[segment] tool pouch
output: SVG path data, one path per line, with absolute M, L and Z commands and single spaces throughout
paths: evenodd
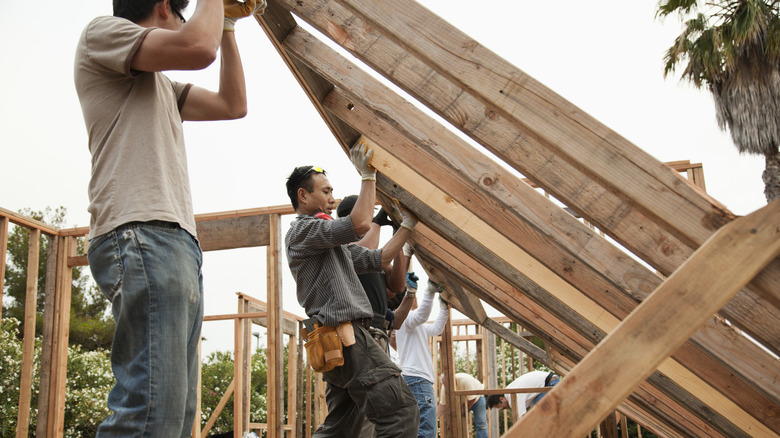
M 336 327 L 325 326 L 321 326 L 307 334 L 307 341 L 304 345 L 309 363 L 312 368 L 315 372 L 326 372 L 344 364 L 343 348 L 341 339 Z
M 348 347 L 356 343 L 355 339 L 354 328 L 351 322 L 343 322 L 338 326 L 337 330 L 343 346 Z

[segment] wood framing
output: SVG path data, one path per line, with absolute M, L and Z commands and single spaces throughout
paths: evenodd
M 677 348 L 705 321 L 772 260 L 780 254 L 780 200 L 724 226 L 669 278 L 561 381 L 539 404 L 538 409 L 533 410 L 508 432 L 507 436 L 523 436 L 523 430 L 546 430 L 554 436 L 582 436 L 588 432 L 588 427 L 605 416 L 658 366 L 662 360 Z M 759 424 L 745 424 L 743 428 L 753 436 L 770 436 L 775 431 Z
M 485 364 L 507 358 L 491 355 L 493 334 L 521 352 L 530 369 L 536 359 L 565 378 L 510 431 L 508 435 L 584 436 L 601 424 L 607 437 L 616 431 L 615 409 L 660 436 L 780 437 L 780 258 L 780 200 L 741 219 L 706 194 L 702 164 L 682 161 L 663 164 L 413 0 L 274 0 L 257 20 L 346 154 L 360 135 L 371 140 L 379 198 L 385 206 L 394 197 L 421 219 L 412 236 L 416 256 L 431 277 L 444 280 L 449 303 L 482 327 L 477 332 L 453 333 L 450 319 L 438 350 L 447 385 L 454 385 L 453 342 L 476 342 L 477 372 L 497 390 L 498 373 Z M 283 311 L 281 303 L 281 215 L 293 213 L 289 205 L 197 215 L 198 236 L 205 251 L 267 245 L 267 306 L 240 294 L 237 314 L 210 316 L 235 320 L 235 382 L 223 397 L 236 399 L 235 434 L 254 427 L 267 430 L 269 437 L 308 436 L 325 415 L 324 384 L 302 361 L 298 320 Z M 5 249 L 9 222 L 29 228 L 34 236 L 49 235 L 56 260 L 47 270 L 41 389 L 38 435 L 62 436 L 71 267 L 86 265 L 86 256 L 75 253 L 76 241 L 87 229 L 58 230 L 0 207 L 0 249 Z M 252 323 L 268 326 L 268 423 L 260 424 L 248 420 Z M 27 424 L 35 312 L 25 316 L 26 329 L 19 422 Z M 417 100 L 410 103 L 374 75 L 297 24 L 300 19 Z M 443 436 L 467 436 L 469 421 L 453 410 L 444 421 Z M 283 424 L 283 335 L 289 335 L 288 390 L 287 424 Z M 35 309 L 36 276 L 31 264 L 28 279 L 28 309 Z M 466 135 L 461 137 L 417 107 L 419 102 Z M 486 303 L 523 328 L 512 331 L 502 319 L 487 315 Z M 461 395 L 449 390 L 447 405 L 456 406 Z M 545 343 L 542 349 L 525 339 L 531 333 Z M 499 417 L 491 415 L 491 430 L 498 431 Z M 502 164 L 486 158 L 485 151 L 494 154 Z M 212 419 L 200 433 L 206 436 Z

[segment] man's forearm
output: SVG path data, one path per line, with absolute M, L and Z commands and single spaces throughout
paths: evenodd
M 350 216 L 357 236 L 364 236 L 368 231 L 372 222 L 373 216 L 373 211 L 376 200 L 376 181 L 366 179 L 361 182 L 361 190 L 350 214 Z M 382 264 L 383 266 L 389 262 L 383 259 Z
M 409 258 L 404 255 L 403 251 L 399 251 L 394 259 L 389 272 L 386 268 L 386 274 L 387 288 L 393 296 L 403 292 L 405 285 L 406 274 L 409 266 Z
M 411 296 L 407 293 L 404 297 L 398 308 L 394 312 L 394 329 L 400 329 L 407 317 L 410 311 L 415 298 Z
M 231 118 L 237 118 L 242 117 L 246 114 L 247 108 L 246 86 L 244 72 L 242 63 L 235 38 L 235 32 L 229 31 L 223 31 L 221 43 L 221 63 L 219 95 L 225 103 L 227 112 Z
M 382 261 L 382 265 L 385 265 L 394 259 L 398 253 L 402 250 L 403 246 L 411 235 L 411 230 L 402 226 L 383 247 L 381 257 Z
M 211 41 L 209 44 L 216 48 L 220 45 L 224 16 L 224 8 L 223 1 L 219 0 L 198 0 L 195 10 L 190 18 L 182 27 L 180 31 L 191 44 L 194 41 Z

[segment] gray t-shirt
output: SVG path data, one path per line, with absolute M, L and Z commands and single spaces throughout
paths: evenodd
M 129 69 L 132 59 L 151 29 L 142 27 L 123 18 L 111 17 L 97 17 L 85 28 L 78 43 L 74 68 L 75 87 L 80 101 L 89 139 L 89 147 L 92 157 L 92 171 L 89 185 L 90 239 L 106 233 L 127 222 L 158 220 L 176 222 L 195 237 L 196 233 L 180 111 L 191 85 L 174 82 L 160 72 L 140 72 Z

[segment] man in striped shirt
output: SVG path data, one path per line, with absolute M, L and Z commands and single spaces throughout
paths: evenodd
M 399 230 L 382 249 L 372 250 L 353 244 L 370 228 L 375 202 L 376 171 L 369 163 L 373 152 L 363 143 L 353 146 L 349 157 L 362 176 L 360 193 L 350 215 L 334 220 L 331 216 L 335 203 L 332 187 L 323 169 L 312 166 L 297 167 L 287 179 L 287 192 L 298 216 L 292 223 L 285 239 L 289 266 L 296 282 L 298 301 L 308 315 L 326 326 L 336 326 L 345 321 L 352 321 L 356 343 L 343 349 L 344 364 L 322 374 L 327 383 L 326 396 L 328 415 L 314 437 L 358 436 L 362 425 L 362 414 L 376 425 L 376 437 L 416 437 L 419 418 L 416 400 L 402 379 L 400 370 L 372 338 L 368 330 L 373 314 L 372 307 L 357 277 L 357 273 L 378 272 L 401 250 L 417 221 L 413 215 L 396 205 L 403 218 Z

